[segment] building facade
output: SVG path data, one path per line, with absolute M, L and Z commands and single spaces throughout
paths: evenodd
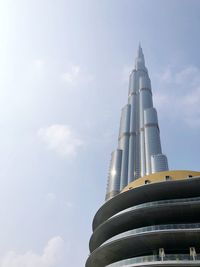
M 162 152 L 160 138 L 160 133 L 156 109 L 153 107 L 151 83 L 146 66 L 142 49 L 139 44 L 134 70 L 130 74 L 128 98 L 128 103 L 122 110 L 117 150 L 112 151 L 106 193 L 106 201 L 97 212 L 93 221 L 93 233 L 90 240 L 90 254 L 86 263 L 86 267 L 123 267 L 146 266 L 200 266 L 200 172 L 188 171 L 169 171 L 167 158 Z

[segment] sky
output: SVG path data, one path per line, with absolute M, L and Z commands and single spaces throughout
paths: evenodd
M 199 55 L 200 39 L 199 31 L 200 19 L 199 13 L 200 5 L 199 0 L 80 0 L 0 0 L 0 167 L 0 267 L 80 267 L 84 265 L 89 252 L 88 247 L 93 216 L 104 201 L 106 183 L 111 151 L 116 148 L 121 108 L 127 103 L 128 77 L 130 72 L 134 67 L 134 60 L 139 42 L 141 42 L 152 85 L 154 104 L 158 112 L 163 152 L 168 156 L 170 169 L 182 169 L 199 170 L 200 152 L 200 59 Z

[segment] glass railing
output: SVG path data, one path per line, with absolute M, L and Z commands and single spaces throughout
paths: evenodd
M 187 198 L 179 199 L 163 200 L 151 202 L 149 202 L 137 205 L 123 210 L 115 214 L 108 219 L 110 219 L 119 215 L 130 211 L 139 209 L 149 207 L 157 207 L 168 204 L 186 204 L 189 202 L 193 202 L 200 201 L 200 197 L 196 197 L 192 198 Z
M 127 237 L 133 235 L 141 234 L 142 233 L 160 231 L 175 230 L 175 231 L 179 230 L 196 229 L 200 229 L 200 223 L 194 223 L 192 224 L 173 224 L 159 225 L 155 225 L 139 228 L 138 228 L 121 233 L 107 240 L 103 243 L 102 242 L 101 246 L 116 240 Z
M 200 261 L 200 255 L 195 256 L 193 257 L 188 254 L 168 254 L 163 257 L 164 258 L 159 257 L 159 255 L 154 255 L 139 257 L 137 257 L 116 262 L 106 266 L 107 267 L 122 267 L 144 266 L 146 262 L 147 263 L 153 263 L 151 262 L 159 263 L 163 262 L 164 263 L 171 262 L 176 263 L 180 263 L 180 261 L 181 261 L 189 265 L 189 263 L 192 263 L 194 267 L 195 262 L 199 267 Z

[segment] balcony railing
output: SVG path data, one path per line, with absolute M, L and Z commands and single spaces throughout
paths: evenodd
M 168 204 L 186 204 L 190 202 L 198 202 L 200 201 L 200 197 L 196 197 L 194 198 L 187 198 L 179 199 L 165 200 L 149 202 L 137 205 L 123 210 L 115 214 L 108 219 L 110 219 L 119 215 L 130 211 L 139 209 L 149 207 L 157 207 Z
M 103 243 L 102 242 L 101 246 L 116 240 L 133 235 L 142 234 L 142 233 L 159 231 L 165 231 L 169 230 L 173 231 L 183 231 L 189 229 L 200 229 L 200 223 L 194 223 L 192 224 L 171 224 L 159 225 L 155 225 L 139 228 L 138 228 L 121 233 L 107 240 Z
M 200 263 L 200 255 L 195 256 L 197 257 L 192 257 L 188 254 L 168 254 L 161 258 L 160 259 L 159 255 L 154 255 L 139 257 L 128 259 L 116 262 L 106 266 L 107 267 L 124 267 L 143 266 L 145 262 L 146 263 L 162 263 L 160 262 L 167 263 L 181 263 L 181 262 L 189 265 L 190 263 L 197 264 L 198 267 Z

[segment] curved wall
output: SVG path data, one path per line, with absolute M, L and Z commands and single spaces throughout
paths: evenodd
M 125 266 L 129 267 L 136 266 L 164 266 L 188 266 L 200 266 L 196 260 L 198 255 L 200 246 L 200 173 L 188 171 L 169 171 L 147 176 L 130 183 L 124 191 L 108 201 L 99 209 L 94 218 L 93 225 L 93 233 L 90 240 L 90 255 L 86 263 L 86 267 L 116 267 Z M 175 254 L 180 256 L 178 263 L 174 260 L 169 261 L 169 255 L 173 258 Z M 156 262 L 148 261 L 153 254 L 158 259 Z M 148 176 L 150 183 L 144 184 L 144 182 Z M 185 258 L 181 259 L 181 255 L 186 255 Z M 172 178 L 166 180 L 166 176 Z M 141 260 L 145 259 L 145 265 Z M 139 256 L 140 260 L 137 260 Z

